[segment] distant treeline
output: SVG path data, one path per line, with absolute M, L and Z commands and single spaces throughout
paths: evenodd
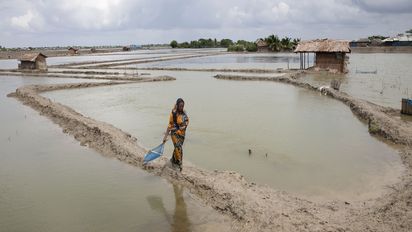
M 250 52 L 254 52 L 258 51 L 259 47 L 266 47 L 265 49 L 268 51 L 278 52 L 281 51 L 292 51 L 296 47 L 300 40 L 299 38 L 291 39 L 293 38 L 285 37 L 280 39 L 277 35 L 272 34 L 265 38 L 261 38 L 255 41 L 249 41 L 243 40 L 233 41 L 230 39 L 223 39 L 219 40 L 210 38 L 208 39 L 200 38 L 202 39 L 195 40 L 188 42 L 184 42 L 180 43 L 174 40 L 169 43 L 172 48 L 227 48 L 228 51 L 238 52 L 242 52 L 246 51 Z

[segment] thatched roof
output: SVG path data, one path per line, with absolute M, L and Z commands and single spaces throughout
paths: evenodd
M 350 53 L 349 41 L 336 40 L 324 39 L 315 39 L 317 40 L 307 41 L 303 41 L 299 43 L 294 52 L 337 52 Z
M 78 51 L 80 49 L 72 48 L 74 47 L 69 47 L 68 50 Z
M 267 42 L 261 39 L 259 39 L 254 43 L 259 47 L 264 47 L 268 46 Z
M 44 56 L 42 57 L 47 58 L 47 56 L 41 53 L 28 53 L 26 54 L 25 54 L 18 60 L 23 61 L 29 61 L 34 62 L 37 58 L 39 56 Z

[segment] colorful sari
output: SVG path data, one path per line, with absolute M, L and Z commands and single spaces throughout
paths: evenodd
M 179 113 L 175 111 L 172 111 L 169 118 L 169 123 L 168 127 L 171 132 L 171 136 L 174 147 L 173 155 L 171 159 L 171 162 L 176 165 L 177 165 L 181 168 L 182 168 L 182 164 L 183 152 L 182 148 L 185 138 L 185 134 L 189 121 L 189 119 L 186 113 L 187 112 Z

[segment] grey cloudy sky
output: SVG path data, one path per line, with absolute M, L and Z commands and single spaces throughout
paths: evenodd
M 412 0 L 0 0 L 0 45 L 8 47 L 21 46 L 89 45 L 167 43 L 174 39 L 181 41 L 193 40 L 203 37 L 220 39 L 224 38 L 253 40 L 274 33 L 282 36 L 299 37 L 303 39 L 323 38 L 354 39 L 374 34 L 395 35 L 408 29 L 412 28 Z

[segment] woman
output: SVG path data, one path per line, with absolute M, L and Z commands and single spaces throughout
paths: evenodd
M 183 153 L 182 148 L 184 141 L 185 137 L 185 133 L 189 122 L 189 118 L 184 110 L 184 103 L 183 99 L 179 98 L 176 103 L 171 113 L 170 112 L 169 122 L 163 141 L 165 143 L 168 135 L 171 134 L 172 141 L 174 146 L 173 156 L 170 160 L 173 164 L 178 166 L 181 172 L 182 170 L 182 163 Z

